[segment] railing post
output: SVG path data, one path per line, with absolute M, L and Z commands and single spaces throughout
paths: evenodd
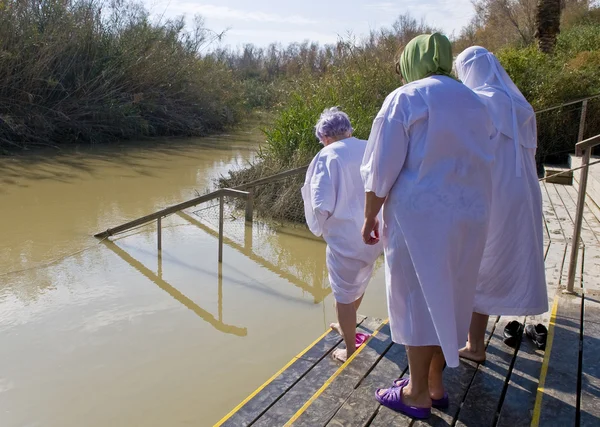
M 253 219 L 253 196 L 254 188 L 252 187 L 247 189 L 248 194 L 247 197 L 246 201 L 245 220 L 247 222 L 252 223 Z
M 223 250 L 223 237 L 224 215 L 224 198 L 223 194 L 220 194 L 219 199 L 219 235 L 218 262 L 222 264 Z
M 578 138 L 577 142 L 581 142 L 583 140 L 585 128 L 585 124 L 587 111 L 588 100 L 586 99 L 582 101 L 582 109 L 580 119 Z
M 579 243 L 581 234 L 582 220 L 585 202 L 590 156 L 592 148 L 587 148 L 583 151 L 582 166 L 580 176 L 577 205 L 572 243 L 568 273 L 567 292 L 573 294 L 578 255 Z
M 162 230 L 161 217 L 158 217 L 157 220 L 157 245 L 159 253 L 161 250 L 162 252 Z

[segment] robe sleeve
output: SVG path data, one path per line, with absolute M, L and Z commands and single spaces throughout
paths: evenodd
M 328 156 L 324 155 L 317 155 L 310 164 L 302 191 L 306 221 L 311 232 L 317 236 L 322 236 L 325 223 L 334 211 L 336 204 L 336 186 L 338 170 L 337 162 Z
M 365 192 L 374 192 L 377 197 L 383 198 L 387 196 L 398 177 L 403 166 L 407 153 L 409 140 L 407 131 L 404 125 L 400 120 L 383 115 L 379 115 L 374 121 L 363 159 L 361 171 Z

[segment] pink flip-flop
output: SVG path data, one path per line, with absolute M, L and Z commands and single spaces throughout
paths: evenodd
M 371 335 L 370 334 L 360 333 L 356 333 L 355 338 L 355 342 L 357 350 L 361 345 L 362 345 L 369 339 Z

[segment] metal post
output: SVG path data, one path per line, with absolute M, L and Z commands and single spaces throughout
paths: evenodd
M 222 268 L 222 264 L 219 263 L 218 266 L 218 316 L 219 322 L 222 322 L 222 318 L 223 316 L 222 312 L 223 310 L 223 281 Z
M 223 236 L 224 214 L 224 197 L 222 193 L 219 197 L 219 239 L 218 258 L 218 262 L 221 263 L 223 255 Z
M 588 100 L 587 99 L 582 101 L 582 109 L 580 119 L 579 131 L 578 136 L 578 140 L 576 141 L 580 142 L 583 140 L 585 128 L 585 124 L 587 111 Z
M 251 223 L 245 225 L 244 236 L 244 249 L 251 252 L 252 251 L 253 243 L 253 228 Z
M 158 254 L 157 265 L 157 276 L 161 281 L 162 279 L 162 274 L 163 276 L 162 269 L 162 257 L 161 253 Z
M 248 193 L 246 202 L 245 219 L 246 222 L 252 223 L 253 219 L 253 188 L 249 188 L 247 191 Z
M 567 292 L 573 294 L 578 254 L 579 243 L 581 232 L 583 213 L 585 202 L 590 156 L 592 148 L 586 148 L 583 153 L 582 164 L 582 168 L 580 173 L 580 177 L 578 197 L 573 235 L 568 274 Z
M 161 217 L 158 217 L 157 220 L 157 243 L 158 251 L 162 251 L 162 232 Z

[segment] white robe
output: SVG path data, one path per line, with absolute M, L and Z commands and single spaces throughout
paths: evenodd
M 534 315 L 548 311 L 548 303 L 544 262 L 542 198 L 536 170 L 535 155 L 537 144 L 537 131 L 534 111 L 494 56 L 482 47 L 471 47 L 457 57 L 456 68 L 460 79 L 478 95 L 486 105 L 499 134 L 494 143 L 495 155 L 493 178 L 492 207 L 488 235 L 475 298 L 474 311 L 482 314 L 497 315 Z
M 456 367 L 459 363 L 458 351 L 467 338 L 479 268 L 485 244 L 491 199 L 491 143 L 486 146 L 480 142 L 495 138 L 495 131 L 485 107 L 475 94 L 459 82 L 444 76 L 433 76 L 402 86 L 388 96 L 374 121 L 361 169 L 366 191 L 387 198 L 383 207 L 383 240 L 386 259 L 386 279 L 392 339 L 398 343 L 413 346 L 440 345 L 449 367 Z
M 362 160 L 367 142 L 351 137 L 331 144 L 321 149 L 312 161 L 307 171 L 304 185 L 302 189 L 306 221 L 311 231 L 318 236 L 322 235 L 327 244 L 326 260 L 332 292 L 336 301 L 345 304 L 352 303 L 363 295 L 371 277 L 375 261 L 382 254 L 382 245 L 368 246 L 363 243 L 361 230 L 364 220 L 364 193 L 360 170 Z

